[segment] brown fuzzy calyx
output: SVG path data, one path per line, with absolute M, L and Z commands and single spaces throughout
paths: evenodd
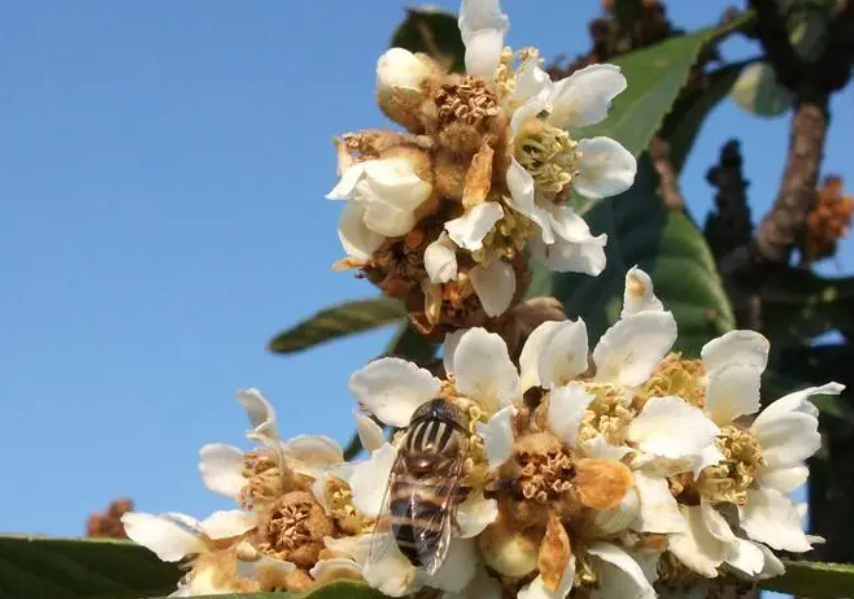
M 464 154 L 476 152 L 481 146 L 485 135 L 494 134 L 501 130 L 498 121 L 503 125 L 505 120 L 492 85 L 483 78 L 471 76 L 450 76 L 433 93 L 433 102 L 436 108 L 435 116 L 437 120 L 435 124 L 440 144 L 456 152 Z
M 293 562 L 299 566 L 310 567 L 316 563 L 319 553 L 324 547 L 324 537 L 332 535 L 334 530 L 333 524 L 311 494 L 303 491 L 296 491 L 285 494 L 263 514 L 258 530 L 260 538 L 258 547 L 263 553 L 281 560 Z
M 243 475 L 247 482 L 241 491 L 238 501 L 244 509 L 253 510 L 260 510 L 288 491 L 301 490 L 309 490 L 312 482 L 311 478 L 292 471 L 282 460 L 278 461 L 267 448 L 245 452 L 244 457 Z
M 572 487 L 571 479 L 574 473 L 572 459 L 562 446 L 558 439 L 548 432 L 532 433 L 519 439 L 514 446 L 514 453 L 508 465 L 518 494 L 526 500 L 535 502 L 542 505 L 561 496 Z

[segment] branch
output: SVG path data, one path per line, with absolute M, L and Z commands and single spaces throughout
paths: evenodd
M 791 250 L 801 240 L 807 216 L 816 202 L 818 181 L 829 117 L 825 100 L 819 103 L 803 101 L 797 105 L 791 123 L 789 152 L 780 188 L 771 211 L 764 217 L 757 234 L 757 250 L 764 261 L 775 264 L 785 264 L 789 262 Z

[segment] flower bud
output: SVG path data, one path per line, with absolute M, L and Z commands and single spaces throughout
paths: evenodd
M 538 566 L 538 557 L 539 541 L 530 536 L 512 529 L 500 520 L 486 528 L 478 538 L 481 550 L 485 563 L 499 574 L 515 578 L 524 576 L 534 571 Z
M 434 68 L 428 61 L 402 48 L 392 48 L 381 56 L 377 65 L 377 94 L 379 105 L 388 117 L 413 132 L 417 132 L 421 127 L 418 117 L 418 109 L 424 97 L 425 83 L 433 74 Z

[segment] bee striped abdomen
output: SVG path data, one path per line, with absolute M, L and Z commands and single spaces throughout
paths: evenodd
M 458 485 L 467 442 L 462 416 L 457 408 L 443 400 L 437 399 L 422 405 L 413 417 L 390 477 L 388 504 L 391 531 L 399 549 L 414 566 L 433 571 L 444 561 L 453 524 Z

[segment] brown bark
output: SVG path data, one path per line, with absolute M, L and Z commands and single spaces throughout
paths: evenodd
M 803 101 L 796 107 L 791 123 L 789 152 L 779 192 L 772 209 L 765 217 L 759 227 L 756 238 L 759 255 L 763 260 L 773 264 L 785 264 L 789 262 L 792 247 L 800 241 L 806 223 L 806 219 L 817 198 L 816 191 L 828 122 L 826 98 L 819 98 L 811 101 Z
M 658 136 L 652 139 L 648 150 L 653 165 L 659 176 L 659 185 L 657 190 L 666 207 L 671 210 L 681 210 L 685 208 L 685 202 L 678 185 L 678 178 L 669 157 L 669 143 L 664 139 Z

